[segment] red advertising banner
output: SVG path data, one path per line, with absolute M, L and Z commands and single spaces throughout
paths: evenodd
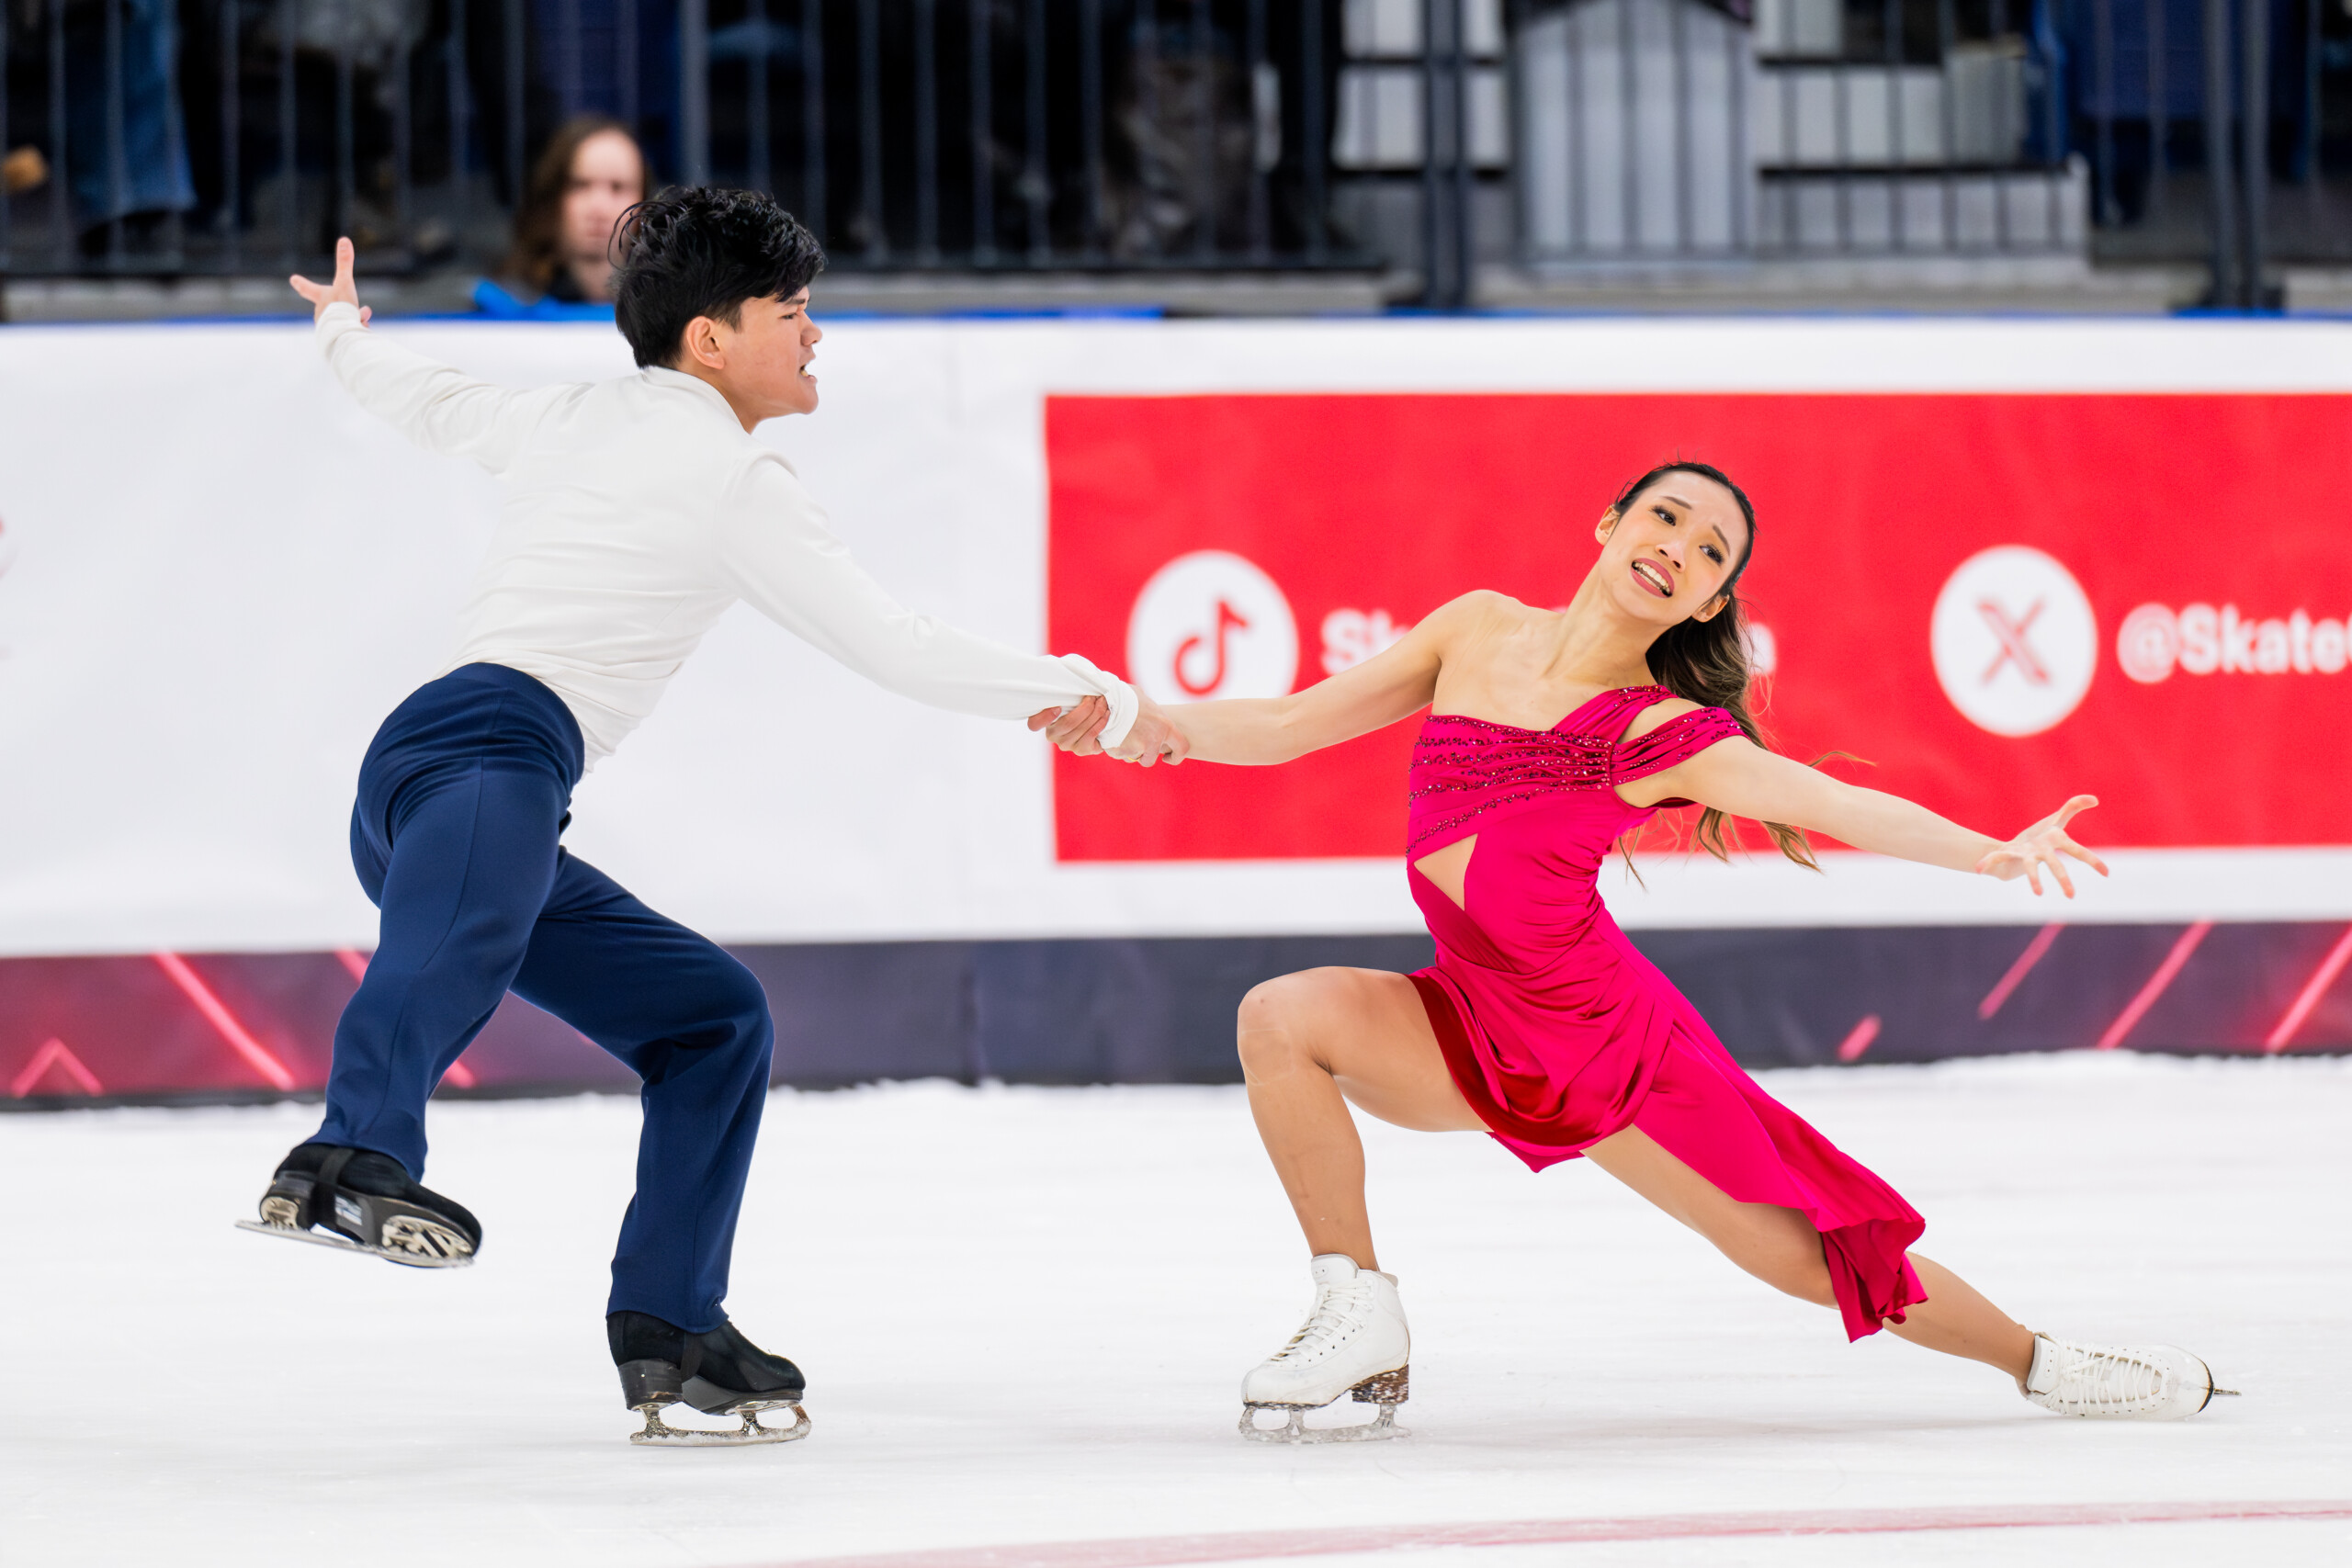
M 1760 515 L 1756 558 L 1743 583 L 1767 680 L 1764 720 L 1781 750 L 1804 757 L 1841 750 L 1874 764 L 1852 775 L 1990 831 L 2009 832 L 2080 791 L 2103 800 L 2078 829 L 2096 845 L 2223 847 L 2352 843 L 2344 796 L 2352 721 L 2352 397 L 2312 395 L 1680 395 L 1054 397 L 1048 400 L 1050 646 L 1088 655 L 1167 701 L 1289 693 L 1374 652 L 1436 605 L 1470 589 L 1495 588 L 1539 606 L 1565 604 L 1592 561 L 1594 523 L 1623 481 L 1676 455 L 1716 463 L 1747 488 Z M 1064 861 L 1253 860 L 1401 854 L 1409 722 L 1282 768 L 1057 766 L 1057 855 Z

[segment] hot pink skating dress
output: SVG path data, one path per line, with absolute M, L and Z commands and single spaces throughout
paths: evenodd
M 1806 1214 L 1818 1230 L 1849 1337 L 1867 1336 L 1926 1296 L 1905 1254 L 1925 1222 L 1894 1190 L 1764 1092 L 1732 1058 L 1692 1007 L 1626 939 L 1604 908 L 1595 885 L 1601 863 L 1617 839 L 1661 808 L 1629 806 L 1615 786 L 1663 770 L 1742 731 L 1725 710 L 1708 707 L 1670 719 L 1636 739 L 1621 739 L 1636 714 L 1673 694 L 1650 686 L 1603 693 L 1544 732 L 1453 716 L 1430 715 L 1414 744 L 1408 879 L 1437 943 L 1437 964 L 1413 976 L 1457 1085 L 1498 1140 L 1539 1171 L 1626 1127 L 1636 1127 L 1735 1200 L 1787 1206 Z M 1460 907 L 1411 863 L 1474 834 Z

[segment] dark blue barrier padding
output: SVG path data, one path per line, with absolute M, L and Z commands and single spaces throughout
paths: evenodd
M 735 949 L 767 987 L 777 1023 L 776 1081 L 809 1087 L 926 1077 L 1042 1084 L 1238 1082 L 1233 1013 L 1251 985 L 1282 974 L 1329 964 L 1408 971 L 1431 961 L 1425 936 L 1115 940 L 784 946 Z M 2096 1046 L 2149 984 L 2187 930 L 2177 924 L 2068 927 L 1987 1017 L 1983 1005 L 2035 938 L 2039 927 L 1890 928 L 1645 931 L 1634 942 L 1681 988 L 1740 1061 L 1757 1067 L 1833 1064 L 1867 1018 L 1878 1020 L 1857 1060 L 1902 1062 Z M 2120 1042 L 2136 1049 L 2175 1052 L 2259 1051 L 2345 931 L 2335 923 L 2216 925 Z M 2320 998 L 2291 1043 L 2299 1050 L 2352 1048 L 2352 971 Z
M 1736 1055 L 1752 1067 L 1897 1061 L 2094 1047 L 2137 1011 L 2119 1043 L 2140 1051 L 2262 1053 L 2290 1017 L 2301 1017 L 2284 1047 L 2303 1052 L 2352 1050 L 2352 968 L 2327 966 L 2347 934 L 2343 922 L 2070 926 L 2003 992 L 2041 927 L 1697 931 L 1635 932 L 1634 942 L 1682 988 Z M 811 1088 L 926 1077 L 1040 1084 L 1235 1082 L 1234 1010 L 1256 982 L 1326 964 L 1408 971 L 1430 961 L 1429 938 L 1396 936 L 966 942 L 749 946 L 733 949 L 766 988 L 777 1024 L 776 1082 Z M 0 960 L 0 1108 L 130 1100 L 270 1099 L 266 1077 L 153 955 Z M 348 963 L 332 953 L 187 954 L 185 966 L 217 1007 L 304 1092 L 324 1082 L 336 1016 L 355 987 Z M 462 1060 L 468 1077 L 443 1091 L 520 1094 L 631 1087 L 624 1069 L 557 1021 L 510 997 Z M 2167 982 L 2156 984 L 2175 953 L 2186 953 Z

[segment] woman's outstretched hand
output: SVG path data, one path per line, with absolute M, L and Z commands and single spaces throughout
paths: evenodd
M 2007 843 L 1996 847 L 1978 862 L 1975 872 L 2007 881 L 2024 875 L 2037 897 L 2042 892 L 2041 874 L 2046 869 L 2068 898 L 2075 897 L 2075 888 L 2064 862 L 2068 857 L 2081 862 L 2107 876 L 2109 869 L 2100 858 L 2076 842 L 2064 829 L 2074 816 L 2098 804 L 2097 796 L 2077 795 L 2065 802 L 2056 812 L 2031 826 Z
M 352 241 L 345 237 L 338 240 L 335 251 L 336 270 L 332 285 L 320 285 L 298 274 L 288 278 L 292 288 L 307 301 L 313 305 L 314 322 L 330 304 L 341 302 L 358 306 L 354 272 L 355 252 Z M 358 307 L 363 326 L 369 321 L 372 311 L 365 307 Z

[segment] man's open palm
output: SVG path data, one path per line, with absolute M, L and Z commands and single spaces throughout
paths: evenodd
M 351 240 L 346 237 L 338 240 L 335 251 L 336 270 L 332 285 L 320 285 L 300 275 L 291 276 L 289 281 L 294 289 L 313 306 L 314 321 L 322 315 L 329 304 L 339 302 L 358 305 L 354 275 L 355 251 Z M 360 307 L 360 318 L 364 326 L 373 314 L 368 308 Z

